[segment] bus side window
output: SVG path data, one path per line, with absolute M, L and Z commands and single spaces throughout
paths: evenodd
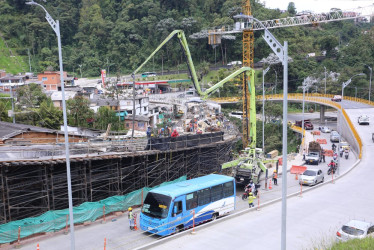
M 218 186 L 213 186 L 211 189 L 211 202 L 212 202 L 222 199 L 222 185 L 216 185 Z
M 173 212 L 173 217 L 174 217 L 179 214 L 183 211 L 182 205 L 182 201 L 178 201 L 174 203 Z
M 205 205 L 209 203 L 210 203 L 211 196 L 210 193 L 210 189 L 208 188 L 201 190 L 198 191 L 198 202 L 199 206 Z
M 195 192 L 191 193 L 186 195 L 186 209 L 189 210 L 197 207 L 198 201 L 197 197 L 197 193 Z
M 233 183 L 231 180 L 230 182 L 224 183 L 223 186 L 223 191 L 224 197 L 229 197 L 233 195 L 234 194 L 234 190 Z

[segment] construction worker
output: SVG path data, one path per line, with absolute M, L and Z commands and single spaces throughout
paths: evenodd
M 130 230 L 134 230 L 134 218 L 132 210 L 132 207 L 129 207 L 128 210 L 128 217 L 130 226 Z
M 147 134 L 147 138 L 151 138 L 152 133 L 152 129 L 151 126 L 148 126 L 146 133 Z
M 178 137 L 179 135 L 179 134 L 175 128 L 173 132 L 171 135 L 171 137 Z
M 250 194 L 249 192 L 248 200 L 249 208 L 254 207 L 253 201 L 255 201 L 253 200 L 257 198 L 253 195 L 252 191 Z
M 278 175 L 277 177 L 277 172 L 278 171 L 274 170 L 273 175 L 273 179 L 274 185 L 277 185 L 277 179 Z

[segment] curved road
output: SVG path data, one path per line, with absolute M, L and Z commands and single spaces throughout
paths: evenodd
M 373 122 L 374 118 L 374 108 L 346 109 L 363 142 L 363 157 L 360 163 L 348 173 L 333 184 L 328 184 L 304 194 L 302 198 L 296 196 L 287 200 L 287 249 L 312 249 L 316 247 L 323 248 L 334 240 L 336 232 L 342 223 L 354 218 L 374 222 L 374 215 L 373 211 L 374 203 L 373 195 L 374 191 L 373 178 L 374 180 L 373 161 L 374 144 L 371 138 L 371 133 L 374 133 L 373 125 L 367 126 L 360 126 L 355 122 L 360 114 L 368 114 Z M 262 211 L 253 211 L 221 222 L 217 221 L 215 225 L 198 229 L 196 235 L 186 234 L 173 240 L 169 240 L 151 249 L 265 249 L 280 249 L 281 243 L 281 202 L 260 209 Z

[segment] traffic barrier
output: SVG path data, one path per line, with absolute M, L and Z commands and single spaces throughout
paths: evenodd
M 327 140 L 325 139 L 317 139 L 316 141 L 320 144 L 327 144 Z
M 37 250 L 40 250 L 39 246 L 39 242 L 37 245 Z
M 299 197 L 302 197 L 302 184 L 303 186 L 302 182 L 298 183 L 300 184 L 300 192 Z
M 137 231 L 138 230 L 137 223 L 137 215 L 138 214 L 134 213 L 134 230 Z
M 106 238 L 104 238 L 104 250 L 106 250 Z
M 192 234 L 196 234 L 195 229 L 195 211 L 193 208 L 192 212 L 193 216 L 193 229 L 191 233 Z
M 103 219 L 102 223 L 106 223 L 105 210 L 105 205 L 103 205 Z
M 325 156 L 332 157 L 333 155 L 333 150 L 324 150 L 324 154 Z
M 272 179 L 270 179 L 269 186 L 269 190 L 273 189 L 272 188 Z
M 260 192 L 258 189 L 257 193 L 258 191 L 257 196 L 258 202 L 258 206 L 256 210 L 259 211 L 260 211 Z
M 66 215 L 66 224 L 64 234 L 68 234 L 69 230 L 68 232 L 68 223 L 69 215 Z

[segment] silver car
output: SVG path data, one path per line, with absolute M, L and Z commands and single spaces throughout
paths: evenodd
M 323 127 L 319 127 L 319 130 L 324 133 L 330 133 L 331 132 L 330 128 L 329 128 L 326 126 L 321 126 Z
M 300 176 L 299 180 L 299 184 L 302 185 L 309 185 L 309 186 L 324 182 L 324 175 L 321 169 L 308 169 Z
M 374 235 L 374 225 L 368 222 L 356 220 L 352 220 L 342 226 L 337 232 L 336 235 L 336 239 L 339 241 L 346 241 L 352 239 L 360 239 L 365 237 L 369 235 Z
M 331 131 L 330 137 L 330 141 L 333 142 L 339 142 L 340 136 L 338 132 L 336 131 Z

